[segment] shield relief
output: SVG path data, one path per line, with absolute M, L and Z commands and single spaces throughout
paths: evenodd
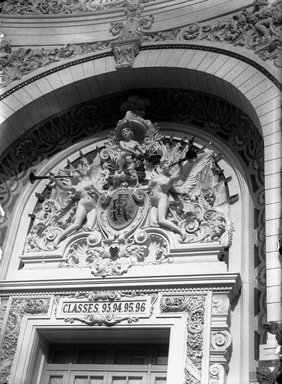
M 111 196 L 106 199 L 102 196 L 99 198 L 98 205 L 98 224 L 104 232 L 105 232 L 109 235 L 121 235 L 124 231 L 128 236 L 141 225 L 145 222 L 149 207 L 148 197 L 144 192 L 133 189 L 125 188 L 119 188 L 112 192 Z

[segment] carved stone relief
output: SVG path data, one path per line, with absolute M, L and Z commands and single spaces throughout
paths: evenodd
M 11 304 L 12 305 L 8 308 L 9 312 L 7 322 L 6 322 L 2 340 L 0 347 L 0 383 L 8 383 L 12 364 L 16 350 L 17 346 L 18 338 L 20 332 L 21 324 L 22 319 L 24 315 L 31 315 L 46 314 L 49 307 L 50 299 L 22 298 L 13 298 Z
M 130 326 L 131 323 L 135 323 L 145 319 L 147 327 L 150 318 L 155 325 L 156 318 L 169 316 L 169 320 L 176 313 L 186 314 L 186 320 L 185 357 L 185 370 L 184 375 L 186 384 L 201 384 L 203 363 L 204 349 L 204 325 L 206 336 L 210 322 L 205 310 L 212 305 L 212 319 L 210 333 L 211 343 L 210 356 L 210 379 L 209 384 L 224 384 L 223 373 L 228 371 L 228 361 L 230 354 L 226 357 L 231 343 L 231 339 L 227 329 L 229 321 L 229 301 L 227 292 L 219 294 L 210 292 L 204 292 L 196 288 L 189 291 L 181 289 L 181 293 L 176 290 L 172 291 L 164 289 L 160 290 L 105 290 L 101 291 L 93 290 L 54 293 L 48 295 L 38 292 L 36 296 L 16 297 L 11 297 L 7 308 L 8 312 L 3 330 L 3 335 L 0 347 L 0 381 L 4 383 L 8 382 L 21 328 L 23 316 L 28 315 L 34 321 L 36 317 L 45 317 L 45 324 L 52 323 L 52 328 L 56 328 L 56 321 L 61 327 L 64 322 L 66 327 L 70 324 L 83 325 L 90 327 L 112 327 L 120 323 Z M 219 307 L 221 308 L 218 323 L 216 319 Z M 213 303 L 209 300 L 214 295 Z M 52 300 L 52 308 L 49 307 Z
M 5 0 L 0 6 L 2 14 L 15 15 L 45 15 L 66 14 L 95 13 L 110 11 L 115 9 L 122 8 L 124 3 L 120 0 L 70 0 L 66 1 L 54 0 L 50 1 L 46 0 L 39 0 L 13 1 Z M 158 0 L 139 0 L 140 4 L 152 3 Z
M 206 132 L 210 136 L 214 136 L 232 149 L 235 155 L 243 164 L 246 170 L 246 177 L 254 204 L 254 230 L 257 234 L 257 243 L 255 247 L 255 257 L 254 262 L 257 267 L 257 297 L 259 297 L 254 315 L 258 321 L 258 328 L 257 332 L 258 344 L 263 343 L 265 331 L 261 324 L 265 319 L 265 308 L 263 304 L 265 300 L 265 240 L 263 228 L 264 224 L 263 157 L 263 142 L 257 130 L 251 121 L 246 115 L 223 100 L 207 95 L 191 91 L 160 89 L 148 89 L 145 93 L 151 104 L 147 106 L 146 115 L 152 121 L 170 121 L 173 126 L 179 122 L 184 124 L 188 127 L 195 125 Z M 111 97 L 98 99 L 71 109 L 60 115 L 32 128 L 2 155 L 0 161 L 0 198 L 1 204 L 6 213 L 5 218 L 0 224 L 1 237 L 3 242 L 14 213 L 17 201 L 28 183 L 30 170 L 36 173 L 41 166 L 46 164 L 51 156 L 96 133 L 101 135 L 103 130 L 109 129 L 115 126 L 117 121 L 123 118 L 123 113 L 120 109 L 120 105 L 125 101 L 130 94 L 125 92 Z M 51 188 L 47 189 L 45 200 L 49 199 Z M 129 108 L 133 110 L 138 109 L 127 105 L 123 111 Z M 85 240 L 90 233 L 85 232 Z M 73 263 L 70 259 L 65 265 Z M 164 257 L 163 262 L 169 261 Z M 164 242 L 164 246 L 168 243 Z
M 282 67 L 281 50 L 282 39 L 281 28 L 281 8 L 280 0 L 269 5 L 266 0 L 262 6 L 258 1 L 252 11 L 245 9 L 235 14 L 228 20 L 219 20 L 210 24 L 201 24 L 195 23 L 179 28 L 155 33 L 149 35 L 148 31 L 153 23 L 153 16 L 142 18 L 143 2 L 135 1 L 125 1 L 123 4 L 127 18 L 127 22 L 118 22 L 111 25 L 110 31 L 114 35 L 114 40 L 79 44 L 70 44 L 50 49 L 41 49 L 25 48 L 13 49 L 7 36 L 3 33 L 0 38 L 0 63 L 1 75 L 0 88 L 4 87 L 43 66 L 92 53 L 97 53 L 102 50 L 112 49 L 116 63 L 117 68 L 131 67 L 142 43 L 171 40 L 192 42 L 206 40 L 229 44 L 234 46 L 247 48 L 257 57 L 278 67 Z M 27 2 L 17 2 L 13 4 L 5 2 L 4 10 L 14 6 L 13 10 L 28 14 L 27 8 L 39 7 L 47 12 L 51 12 L 50 7 L 56 9 L 56 4 L 43 0 L 34 3 L 30 0 Z M 71 5 L 71 9 L 81 8 L 84 4 L 87 8 L 91 2 L 79 2 L 76 7 Z M 57 7 L 65 8 L 69 6 L 64 2 L 59 2 Z M 71 64 L 66 62 L 65 67 Z M 112 54 L 108 51 L 107 55 Z
M 209 384 L 223 384 L 226 382 L 226 378 L 229 368 L 229 363 L 232 351 L 232 337 L 229 329 L 230 323 L 230 303 L 227 295 L 219 294 L 213 294 L 212 299 L 211 333 L 210 334 L 210 359 L 209 380 Z
M 141 17 L 144 7 L 140 0 L 127 0 L 123 3 L 125 8 L 126 22 L 116 22 L 111 25 L 110 32 L 117 38 L 110 43 L 113 51 L 117 69 L 124 68 L 131 68 L 135 58 L 138 55 L 141 44 L 141 38 L 147 30 L 151 28 L 154 20 L 152 14 L 149 18 Z
M 244 9 L 237 13 L 227 20 L 218 20 L 214 23 L 204 24 L 193 23 L 188 25 L 183 28 L 178 28 L 162 32 L 158 32 L 148 37 L 144 37 L 142 41 L 163 41 L 167 40 L 192 41 L 201 41 L 206 40 L 231 44 L 236 47 L 244 47 L 250 50 L 261 59 L 265 61 L 269 61 L 278 67 L 282 67 L 282 57 L 281 53 L 282 37 L 281 25 L 282 25 L 281 1 L 279 0 L 270 4 L 266 1 L 255 1 L 253 10 Z
M 89 292 L 82 294 L 69 295 L 69 296 L 63 298 L 73 298 L 76 300 L 84 300 L 80 302 L 80 304 L 93 303 L 97 303 L 101 302 L 101 306 L 93 306 L 90 312 L 81 316 L 77 316 L 65 317 L 65 322 L 69 323 L 80 322 L 90 326 L 98 325 L 99 326 L 103 325 L 110 327 L 122 322 L 126 322 L 130 324 L 134 322 L 138 322 L 141 317 L 151 317 L 159 294 L 157 292 L 149 294 L 143 291 L 110 291 L 108 292 Z M 72 312 L 78 308 L 70 307 Z M 74 301 L 74 305 L 80 305 L 75 302 Z M 145 297 L 146 303 L 144 300 Z
M 201 376 L 203 352 L 203 332 L 205 309 L 205 296 L 200 295 L 198 296 L 170 296 L 162 298 L 160 305 L 161 311 L 165 313 L 170 312 L 187 312 L 188 317 L 187 320 L 187 340 L 186 342 L 187 346 L 185 362 L 185 384 L 191 383 L 196 384 L 196 383 L 200 384 L 201 380 Z
M 66 168 L 59 171 L 57 176 L 50 175 L 51 183 L 38 197 L 38 202 L 31 216 L 31 223 L 23 254 L 44 253 L 45 260 L 48 255 L 46 251 L 56 250 L 64 240 L 77 233 L 81 233 L 80 237 L 73 238 L 64 255 L 64 260 L 60 266 L 85 268 L 90 267 L 94 275 L 101 276 L 124 273 L 133 265 L 141 265 L 164 262 L 169 254 L 170 243 L 165 234 L 168 230 L 179 244 L 198 244 L 203 243 L 226 248 L 231 245 L 233 227 L 229 217 L 229 205 L 237 200 L 236 196 L 230 196 L 227 185 L 228 181 L 218 165 L 218 158 L 213 151 L 198 147 L 194 142 L 194 138 L 189 140 L 168 138 L 161 135 L 158 126 L 143 118 L 140 112 L 127 111 L 125 117 L 119 121 L 113 134 L 106 141 L 104 146 L 87 155 L 80 152 L 80 157 Z

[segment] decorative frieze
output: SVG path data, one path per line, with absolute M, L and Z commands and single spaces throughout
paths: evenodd
M 41 49 L 22 48 L 12 49 L 11 47 L 11 43 L 5 34 L 0 35 L 0 64 L 1 68 L 0 87 L 1 88 L 5 87 L 11 83 L 38 69 L 48 65 L 62 61 L 77 58 L 92 53 L 98 53 L 98 52 L 109 48 L 109 42 L 99 42 L 79 44 L 68 44 L 63 46 L 50 49 L 41 48 Z
M 4 15 L 49 15 L 47 16 L 67 14 L 66 15 L 86 13 L 97 13 L 110 11 L 124 7 L 123 6 L 123 0 L 70 0 L 66 1 L 54 0 L 50 1 L 46 0 L 32 0 L 12 2 L 6 0 L 0 5 L 0 9 Z M 153 3 L 158 0 L 140 0 L 140 3 Z M 169 0 L 163 0 L 164 2 Z
M 44 49 L 25 48 L 13 49 L 9 40 L 2 32 L 0 39 L 0 55 L 1 75 L 0 88 L 5 87 L 11 83 L 38 69 L 50 64 L 68 60 L 65 67 L 72 65 L 70 60 L 91 53 L 97 53 L 102 50 L 111 49 L 116 62 L 116 68 L 131 68 L 143 42 L 177 41 L 181 42 L 214 41 L 218 43 L 231 44 L 236 47 L 243 47 L 248 49 L 261 59 L 270 62 L 277 67 L 282 67 L 281 50 L 281 12 L 279 4 L 263 5 L 256 4 L 253 10 L 244 9 L 230 18 L 221 20 L 208 24 L 193 23 L 184 27 L 148 34 L 154 20 L 153 16 L 142 18 L 143 3 L 139 0 L 133 1 L 125 1 L 122 6 L 127 17 L 127 21 L 113 23 L 109 29 L 115 39 L 101 42 L 93 42 L 81 44 L 70 44 L 50 49 Z M 35 3 L 39 6 L 41 2 L 47 3 L 42 7 L 48 15 L 52 3 L 42 0 Z M 32 0 L 30 0 L 25 7 L 33 8 Z M 67 7 L 66 2 L 60 2 L 60 7 Z M 79 2 L 76 6 L 81 7 L 83 3 Z M 201 46 L 198 49 L 209 49 Z M 16 2 L 13 6 L 21 4 Z M 12 6 L 10 2 L 4 2 Z M 75 11 L 75 7 L 70 7 Z M 239 58 L 244 60 L 244 56 Z
M 282 42 L 281 23 L 282 19 L 281 6 L 279 1 L 269 4 L 268 1 L 255 1 L 253 9 L 244 9 L 227 19 L 220 19 L 212 23 L 200 24 L 202 23 L 193 23 L 186 26 L 165 31 L 155 33 L 148 37 L 144 37 L 142 41 L 164 41 L 169 40 L 190 41 L 212 41 L 222 43 L 231 44 L 235 47 L 243 47 L 249 49 L 262 60 L 269 61 L 277 67 L 282 67 L 282 61 L 281 48 Z

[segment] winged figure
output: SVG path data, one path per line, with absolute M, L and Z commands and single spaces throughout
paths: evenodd
M 208 150 L 198 156 L 196 150 L 189 149 L 189 147 L 182 149 L 180 143 L 172 147 L 162 144 L 162 157 L 160 163 L 155 172 L 151 172 L 148 185 L 138 188 L 142 190 L 148 190 L 151 198 L 150 224 L 165 227 L 180 235 L 184 241 L 186 237 L 186 230 L 183 225 L 167 218 L 169 209 L 172 204 L 180 209 L 184 206 L 180 196 L 185 194 L 188 195 L 191 190 L 196 186 L 198 177 L 200 173 L 207 164 L 213 155 L 213 151 Z
M 51 175 L 50 178 L 58 187 L 61 190 L 68 193 L 71 197 L 76 197 L 78 201 L 73 221 L 56 239 L 54 244 L 56 248 L 60 242 L 69 235 L 81 228 L 85 219 L 86 219 L 86 228 L 91 230 L 95 227 L 97 215 L 96 211 L 96 207 L 99 194 L 101 194 L 104 182 L 104 178 L 102 175 L 104 171 L 100 163 L 99 155 L 96 155 L 92 163 L 89 163 L 87 159 L 82 156 L 81 160 L 76 168 L 70 165 L 69 176 L 72 176 L 67 179 L 59 180 Z

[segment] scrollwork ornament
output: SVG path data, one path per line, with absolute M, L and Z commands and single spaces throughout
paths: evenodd
M 1 370 L 0 378 L 3 383 L 9 381 L 10 371 L 12 364 L 13 359 L 16 352 L 18 338 L 20 331 L 21 323 L 22 319 L 25 314 L 34 315 L 47 313 L 49 306 L 50 299 L 35 299 L 29 298 L 27 299 L 13 299 L 9 313 L 6 325 L 3 336 L 0 352 L 0 372 Z
M 203 353 L 203 329 L 205 309 L 205 296 L 200 295 L 196 296 L 182 295 L 184 296 L 171 296 L 163 297 L 160 302 L 160 308 L 162 312 L 187 312 L 187 338 L 186 345 L 187 343 L 185 366 L 185 383 L 200 383 L 200 375 Z
M 224 382 L 224 379 L 225 371 L 223 366 L 217 363 L 213 364 L 212 364 L 209 369 L 209 384 L 220 384 Z
M 218 350 L 226 350 L 230 347 L 232 342 L 231 335 L 229 331 L 215 331 L 211 333 L 211 344 L 213 349 Z
M 2 68 L 0 76 L 1 77 L 0 88 L 3 88 L 7 86 L 11 83 L 17 80 L 21 80 L 24 76 L 38 69 L 49 65 L 53 63 L 57 63 L 61 61 L 73 58 L 83 55 L 97 52 L 101 50 L 109 48 L 109 42 L 101 42 L 97 43 L 87 43 L 78 45 L 72 44 L 68 44 L 58 48 L 47 49 L 43 48 L 42 49 L 20 48 L 12 48 L 7 58 L 0 55 L 0 67 Z
M 137 317 L 119 317 L 114 314 L 102 315 L 96 315 L 90 314 L 88 315 L 87 315 L 83 318 L 66 318 L 65 321 L 71 323 L 71 324 L 77 321 L 81 322 L 89 326 L 97 325 L 100 326 L 105 325 L 109 327 L 113 326 L 123 321 L 127 321 L 129 323 L 136 322 L 140 319 Z
M 187 310 L 188 298 L 187 296 L 173 296 L 171 297 L 166 297 L 161 299 L 160 308 L 162 313 L 163 312 L 180 312 L 185 311 Z

